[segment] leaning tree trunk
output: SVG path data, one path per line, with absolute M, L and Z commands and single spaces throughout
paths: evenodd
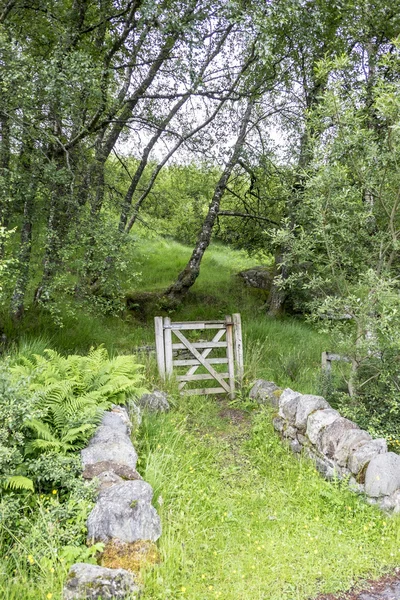
M 182 299 L 195 282 L 200 272 L 200 265 L 205 252 L 210 243 L 212 233 L 219 211 L 221 199 L 233 169 L 239 158 L 240 153 L 246 138 L 246 134 L 253 106 L 253 101 L 250 101 L 248 105 L 242 121 L 239 133 L 231 158 L 227 164 L 215 188 L 213 197 L 196 244 L 191 256 L 186 266 L 179 275 L 175 283 L 170 286 L 164 295 L 171 300 L 176 301 Z

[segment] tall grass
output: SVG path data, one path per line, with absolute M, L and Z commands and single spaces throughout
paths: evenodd
M 154 487 L 154 501 L 163 522 L 163 535 L 159 541 L 162 563 L 146 572 L 143 600 L 265 600 L 305 600 L 321 592 L 328 593 L 346 589 L 361 578 L 379 575 L 398 564 L 400 557 L 400 517 L 389 519 L 336 483 L 324 482 L 306 459 L 296 460 L 275 435 L 268 412 L 254 413 L 246 394 L 253 380 L 262 377 L 304 392 L 316 392 L 321 352 L 330 349 L 329 340 L 310 325 L 298 319 L 271 320 L 262 308 L 266 298 L 264 291 L 247 289 L 236 273 L 255 264 L 245 254 L 214 244 L 207 251 L 198 281 L 180 307 L 169 313 L 173 320 L 216 319 L 233 312 L 241 312 L 245 339 L 245 379 L 242 394 L 231 404 L 208 397 L 178 397 L 174 383 L 169 383 L 173 409 L 169 414 L 146 415 L 136 441 L 139 457 L 138 470 Z M 99 316 L 79 308 L 62 315 L 63 327 L 52 323 L 45 311 L 31 308 L 18 330 L 19 339 L 7 349 L 28 356 L 52 347 L 64 353 L 85 352 L 93 345 L 104 344 L 111 353 L 132 352 L 138 346 L 154 343 L 152 313 L 146 322 L 127 312 L 119 316 Z M 44 515 L 32 525 L 39 529 L 26 539 L 37 541 L 38 558 L 35 544 L 23 548 L 17 539 L 13 556 L 0 556 L 0 598 L 7 600 L 59 599 L 66 569 L 57 557 L 60 544 L 50 532 L 52 525 Z M 132 267 L 142 272 L 141 284 L 125 293 L 162 291 L 173 281 L 190 256 L 191 249 L 170 240 L 138 238 L 133 248 Z M 143 354 L 150 386 L 159 384 L 154 356 Z M 50 544 L 55 561 L 40 564 L 40 546 Z M 229 419 L 229 410 L 235 410 L 240 424 L 233 425 Z
M 244 253 L 213 243 L 205 254 L 198 279 L 187 297 L 177 309 L 167 312 L 173 320 L 223 319 L 226 314 L 240 312 L 242 316 L 247 369 L 246 382 L 258 377 L 270 379 L 282 386 L 290 386 L 305 392 L 315 392 L 319 373 L 321 352 L 330 349 L 329 340 L 317 332 L 312 326 L 297 319 L 288 318 L 279 320 L 270 319 L 263 308 L 266 298 L 265 291 L 247 288 L 236 273 L 254 265 L 256 261 Z M 62 316 L 63 327 L 51 321 L 47 312 L 33 307 L 28 312 L 18 331 L 19 341 L 16 350 L 32 347 L 42 348 L 43 343 L 64 353 L 85 352 L 93 345 L 104 344 L 111 353 L 130 353 L 139 347 L 154 344 L 153 316 L 163 311 L 156 306 L 147 316 L 146 322 L 127 311 L 117 316 L 101 316 L 77 307 L 71 312 L 66 311 Z M 189 258 L 192 249 L 177 242 L 157 237 L 138 237 L 132 245 L 132 268 L 141 273 L 136 289 L 126 289 L 125 293 L 150 292 L 161 292 L 172 283 Z
M 176 410 L 167 415 L 146 417 L 141 431 L 139 469 L 154 488 L 156 505 L 163 524 L 163 535 L 159 541 L 162 563 L 147 573 L 144 600 L 208 600 L 219 598 L 226 600 L 306 600 L 320 593 L 329 593 L 349 588 L 360 578 L 379 575 L 397 564 L 400 558 L 400 517 L 389 519 L 340 485 L 322 480 L 307 459 L 295 460 L 291 452 L 284 447 L 272 429 L 268 412 L 248 414 L 248 422 L 233 426 L 220 410 L 227 407 L 209 398 L 182 398 Z M 234 407 L 248 410 L 248 404 L 241 405 L 236 403 Z

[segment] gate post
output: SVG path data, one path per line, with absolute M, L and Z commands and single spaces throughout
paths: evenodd
M 230 391 L 229 396 L 232 401 L 235 397 L 235 388 L 234 365 L 234 359 L 233 336 L 233 327 L 232 318 L 229 314 L 225 319 L 226 329 L 227 353 L 228 362 L 229 384 Z
M 163 326 L 164 328 L 164 341 L 165 361 L 165 365 L 167 379 L 171 377 L 173 372 L 173 359 L 172 342 L 171 321 L 169 317 L 165 317 Z
M 163 321 L 163 317 L 154 317 L 155 327 L 155 334 L 156 350 L 156 354 L 158 369 L 160 375 L 162 380 L 165 381 L 165 357 L 164 340 Z
M 239 313 L 234 313 L 233 318 L 234 348 L 237 378 L 240 384 L 242 383 L 244 373 L 243 354 L 242 328 L 241 325 L 241 317 Z

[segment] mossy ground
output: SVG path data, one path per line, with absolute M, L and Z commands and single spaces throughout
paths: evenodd
M 108 568 L 120 568 L 125 569 L 136 574 L 140 574 L 143 569 L 148 568 L 160 562 L 160 554 L 157 545 L 150 541 L 145 540 L 132 543 L 125 543 L 118 540 L 112 540 L 106 544 L 100 560 L 101 565 Z

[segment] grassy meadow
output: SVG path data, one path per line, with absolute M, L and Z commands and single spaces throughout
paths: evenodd
M 173 320 L 215 319 L 234 312 L 241 312 L 245 339 L 245 377 L 243 389 L 235 401 L 206 397 L 179 397 L 174 386 L 169 386 L 172 408 L 168 414 L 146 415 L 139 430 L 134 433 L 134 442 L 139 454 L 138 470 L 154 489 L 154 503 L 161 517 L 164 531 L 159 541 L 160 563 L 143 571 L 140 576 L 145 585 L 143 600 L 308 600 L 320 594 L 345 590 L 365 578 L 378 576 L 397 566 L 400 560 L 400 517 L 388 518 L 337 483 L 329 483 L 321 479 L 310 462 L 303 458 L 297 460 L 278 438 L 271 425 L 271 414 L 248 400 L 248 391 L 253 380 L 260 376 L 305 393 L 318 392 L 321 351 L 330 349 L 329 340 L 306 322 L 292 318 L 272 320 L 263 311 L 264 291 L 247 289 L 235 274 L 257 263 L 242 253 L 214 244 L 206 254 L 199 279 L 183 305 L 169 313 Z M 10 354 L 28 356 L 50 347 L 64 354 L 87 352 L 91 346 L 104 344 L 111 354 L 132 353 L 137 347 L 154 343 L 152 313 L 146 317 L 127 311 L 119 316 L 99 316 L 81 309 L 63 315 L 63 326 L 51 324 L 45 313 L 31 308 L 19 331 L 20 340 L 9 348 Z M 62 533 L 47 515 L 49 510 L 63 516 L 57 490 L 37 500 L 29 545 L 14 532 L 13 552 L 6 551 L 0 536 L 0 598 L 7 600 L 59 599 L 68 564 L 85 558 L 71 553 L 59 558 Z M 132 245 L 132 268 L 139 272 L 135 289 L 125 289 L 127 294 L 162 291 L 172 282 L 189 257 L 191 249 L 171 240 L 138 237 Z M 153 355 L 141 354 L 139 358 L 145 363 L 149 388 L 159 384 Z M 51 545 L 52 562 L 40 562 L 41 543 Z M 76 519 L 82 521 L 85 509 L 76 507 Z

